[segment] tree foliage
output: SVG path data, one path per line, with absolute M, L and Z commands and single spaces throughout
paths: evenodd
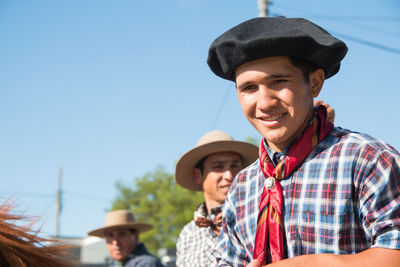
M 163 248 L 175 249 L 175 245 L 179 234 L 184 225 L 193 219 L 193 215 L 194 211 L 199 204 L 204 201 L 202 192 L 195 192 L 187 190 L 177 185 L 172 175 L 168 173 L 159 166 L 154 171 L 146 174 L 142 177 L 136 177 L 131 185 L 127 185 L 117 181 L 116 185 L 119 194 L 113 202 L 112 209 L 126 209 L 132 211 L 135 215 L 137 221 L 149 223 L 154 225 L 153 229 L 140 235 L 140 239 L 152 253 L 156 253 L 158 249 Z
M 245 141 L 249 143 L 256 145 L 254 146 L 258 146 L 260 145 L 260 141 L 259 138 L 255 137 L 247 137 Z

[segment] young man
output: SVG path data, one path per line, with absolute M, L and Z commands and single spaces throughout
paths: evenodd
M 208 64 L 216 75 L 235 82 L 239 101 L 246 117 L 263 137 L 259 152 L 259 160 L 239 173 L 233 183 L 224 205 L 222 229 L 217 248 L 218 266 L 245 266 L 252 261 L 251 266 L 307 266 L 400 266 L 400 155 L 394 148 L 370 136 L 335 127 L 327 120 L 326 111 L 322 106 L 313 110 L 313 99 L 318 96 L 326 79 L 336 74 L 347 51 L 346 45 L 318 26 L 304 19 L 276 17 L 252 19 L 240 24 L 224 33 L 213 42 L 209 51 Z
M 164 267 L 159 260 L 148 252 L 144 244 L 139 242 L 139 234 L 152 229 L 154 227 L 150 224 L 136 222 L 133 213 L 126 210 L 115 210 L 107 213 L 104 227 L 96 229 L 88 233 L 88 235 L 93 236 L 101 237 L 106 239 L 106 246 L 113 260 L 109 267 L 132 267 L 136 266 L 151 267 Z
M 224 202 L 231 183 L 238 172 L 256 160 L 258 156 L 258 150 L 257 146 L 244 142 L 236 141 L 225 132 L 217 131 L 212 131 L 201 137 L 196 146 L 181 156 L 176 165 L 175 177 L 176 183 L 187 189 L 195 191 L 203 191 L 205 202 L 200 205 L 195 212 L 193 220 L 184 227 L 179 236 L 177 244 L 177 266 L 217 266 L 215 250 L 220 228 L 221 218 L 221 208 Z

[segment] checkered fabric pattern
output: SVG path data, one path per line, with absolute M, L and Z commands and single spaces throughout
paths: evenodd
M 301 166 L 287 178 L 281 181 L 284 193 L 284 218 L 285 256 L 289 258 L 305 254 L 329 253 L 334 254 L 354 254 L 373 247 L 400 249 L 400 155 L 394 148 L 370 136 L 335 127 L 329 134 L 309 155 Z M 218 266 L 244 266 L 252 260 L 256 230 L 259 203 L 265 180 L 257 161 L 237 175 L 228 194 L 223 211 L 223 223 L 217 247 L 217 259 L 220 259 Z
M 217 266 L 216 256 L 216 252 L 215 250 L 218 238 L 218 236 L 213 232 L 211 227 L 201 227 L 197 226 L 194 220 L 193 220 L 185 226 L 182 230 L 179 236 L 176 247 L 177 249 L 177 259 L 176 266 L 180 267 L 187 266 L 187 267 L 191 266 L 195 267 L 196 266 L 200 267 L 211 266 Z M 205 208 L 205 204 L 198 207 L 201 208 Z

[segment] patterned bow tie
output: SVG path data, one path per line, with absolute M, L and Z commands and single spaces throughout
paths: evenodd
M 211 227 L 214 233 L 215 233 L 218 237 L 222 222 L 222 206 L 218 206 L 211 208 L 209 215 L 205 204 L 206 203 L 203 203 L 199 205 L 194 214 L 194 220 L 197 226 L 200 227 Z

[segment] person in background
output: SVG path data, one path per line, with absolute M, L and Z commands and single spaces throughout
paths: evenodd
M 163 267 L 163 266 L 159 259 L 148 252 L 144 244 L 139 241 L 139 234 L 152 229 L 154 227 L 150 224 L 135 221 L 134 214 L 127 210 L 115 210 L 107 213 L 105 220 L 105 226 L 91 231 L 87 235 L 105 238 L 107 248 L 113 260 L 111 263 L 110 267 L 121 267 L 119 266 L 130 267 L 138 266 L 145 267 Z
M 179 236 L 177 243 L 177 266 L 207 266 L 211 267 L 217 264 L 215 252 L 216 244 L 219 234 L 221 219 L 221 208 L 224 203 L 230 186 L 237 173 L 242 169 L 256 160 L 258 156 L 258 147 L 252 144 L 235 140 L 227 133 L 220 131 L 213 131 L 207 133 L 201 137 L 196 146 L 181 156 L 176 165 L 175 178 L 177 184 L 187 189 L 194 191 L 203 191 L 205 202 L 199 205 L 194 214 L 194 219 L 183 228 Z
M 399 266 L 400 260 L 400 154 L 393 147 L 371 136 L 334 126 L 329 120 L 324 106 L 313 109 L 313 99 L 319 95 L 325 80 L 337 74 L 348 47 L 342 42 L 317 25 L 305 19 L 299 18 L 270 17 L 250 19 L 225 32 L 211 44 L 207 62 L 213 72 L 220 77 L 235 82 L 239 101 L 246 118 L 262 136 L 259 152 L 259 159 L 239 173 L 232 184 L 224 205 L 222 227 L 217 247 L 217 258 L 220 266 L 292 266 Z

